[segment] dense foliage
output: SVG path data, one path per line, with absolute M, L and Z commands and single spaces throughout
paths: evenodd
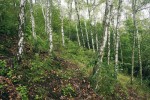
M 97 100 L 104 99 L 129 99 L 133 97 L 140 99 L 145 99 L 142 94 L 147 93 L 149 97 L 150 96 L 149 92 L 150 90 L 150 38 L 149 19 L 138 20 L 137 19 L 138 23 L 144 22 L 145 26 L 139 23 L 138 29 L 140 34 L 141 52 L 143 72 L 143 86 L 140 86 L 139 77 L 140 70 L 139 66 L 138 53 L 138 49 L 136 45 L 135 52 L 135 63 L 134 74 L 135 78 L 134 82 L 135 86 L 130 86 L 128 76 L 131 74 L 131 66 L 132 44 L 134 27 L 133 25 L 132 18 L 127 18 L 123 23 L 123 27 L 119 30 L 120 34 L 119 62 L 119 77 L 117 80 L 114 76 L 114 68 L 115 52 L 113 34 L 111 34 L 110 44 L 111 43 L 110 65 L 107 64 L 107 55 L 108 49 L 106 48 L 104 57 L 100 72 L 99 74 L 93 75 L 92 74 L 93 67 L 96 66 L 97 60 L 99 56 L 99 51 L 94 52 L 90 49 L 88 49 L 88 45 L 86 41 L 84 48 L 83 45 L 82 38 L 80 38 L 81 46 L 78 46 L 78 42 L 76 32 L 76 20 L 71 20 L 66 16 L 64 16 L 64 24 L 65 42 L 65 46 L 62 45 L 61 26 L 60 14 L 57 5 L 54 4 L 52 7 L 52 20 L 53 42 L 53 52 L 49 54 L 49 40 L 48 35 L 45 31 L 45 22 L 42 11 L 41 6 L 39 1 L 33 4 L 34 15 L 35 21 L 35 28 L 37 36 L 37 39 L 33 39 L 32 32 L 32 28 L 30 18 L 30 9 L 29 4 L 30 3 L 26 2 L 25 11 L 25 16 L 24 35 L 25 39 L 24 44 L 24 51 L 23 56 L 21 61 L 17 61 L 18 43 L 18 24 L 19 26 L 18 16 L 20 11 L 19 4 L 20 0 L 1 0 L 0 3 L 0 98 L 5 100 L 9 98 L 15 98 L 15 96 L 24 100 L 43 99 L 61 99 L 66 100 L 69 98 L 84 99 L 88 98 Z M 92 37 L 90 33 L 92 29 L 94 39 L 98 34 L 99 45 L 101 45 L 103 34 L 103 25 L 101 22 L 97 22 L 95 25 L 91 25 L 89 20 L 81 19 L 81 28 L 84 34 L 83 38 L 86 40 L 86 32 L 84 22 L 88 23 L 87 24 L 87 30 L 89 34 L 89 40 L 90 46 L 92 49 Z M 139 86 L 142 92 L 141 94 L 137 92 L 139 90 L 133 90 Z M 111 25 L 111 32 L 114 32 L 114 27 Z M 96 41 L 94 41 L 95 49 L 96 51 Z M 81 33 L 79 33 L 79 37 L 83 37 Z M 135 92 L 136 96 L 131 93 Z M 19 97 L 17 94 L 19 91 Z M 127 82 L 123 80 L 128 80 Z M 137 45 L 137 38 L 136 43 Z

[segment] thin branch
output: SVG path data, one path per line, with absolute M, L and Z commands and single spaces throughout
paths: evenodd
M 150 8 L 150 5 L 149 7 L 146 7 L 139 9 L 136 10 L 139 11 Z

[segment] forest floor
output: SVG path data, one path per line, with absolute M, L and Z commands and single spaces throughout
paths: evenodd
M 61 58 L 57 57 L 59 58 L 55 58 L 53 64 L 60 63 L 61 67 L 59 70 L 44 71 L 47 77 L 43 80 L 48 80 L 46 81 L 33 84 L 35 85 L 30 86 L 28 94 L 29 98 L 29 100 L 33 100 L 37 94 L 36 95 L 37 89 L 36 91 L 37 86 L 39 89 L 48 89 L 48 91 L 45 96 L 44 95 L 45 100 L 104 100 L 107 98 L 109 98 L 109 100 L 113 100 L 117 98 L 113 94 L 108 97 L 102 96 L 104 95 L 99 95 L 93 90 L 89 81 L 88 77 L 86 77 L 77 65 L 65 60 L 66 59 Z M 149 100 L 150 96 L 148 93 L 143 95 L 142 92 L 139 96 L 139 90 L 142 88 L 138 86 L 134 87 L 128 85 L 129 83 L 130 78 L 129 77 L 122 74 L 121 75 L 120 73 L 119 78 L 121 84 L 116 85 L 114 92 L 116 96 L 116 94 L 117 94 L 126 100 Z M 15 93 L 12 93 L 8 92 L 11 97 L 14 98 L 18 95 L 15 88 L 16 85 L 11 82 L 11 80 L 1 78 L 0 76 L 0 81 L 1 83 L 4 79 L 8 86 L 7 89 L 12 90 L 10 91 Z M 125 86 L 126 91 L 122 89 L 123 87 L 121 86 Z
M 145 83 L 147 82 L 143 82 L 142 86 L 141 84 L 140 86 L 140 80 L 138 78 L 134 78 L 133 85 L 131 85 L 130 80 L 131 80 L 130 76 L 123 74 L 119 74 L 118 79 L 121 85 L 124 86 L 126 87 L 124 88 L 128 88 L 127 89 L 129 96 L 135 100 L 150 100 L 150 87 L 147 87 L 149 86 Z M 135 97 L 137 98 L 134 98 Z
M 89 80 L 89 76 L 87 76 L 87 73 L 83 72 L 82 68 L 84 65 L 83 63 L 82 67 L 78 64 L 64 58 L 60 57 L 58 55 L 53 58 L 53 59 L 51 63 L 52 66 L 59 66 L 59 68 L 55 69 L 48 70 L 44 70 L 44 77 L 41 78 L 37 81 L 32 83 L 28 83 L 27 79 L 23 78 L 27 73 L 26 70 L 30 70 L 24 67 L 21 68 L 22 73 L 26 72 L 26 73 L 22 75 L 22 79 L 17 79 L 21 82 L 14 82 L 12 78 L 17 77 L 19 76 L 12 76 L 9 78 L 0 75 L 0 87 L 2 83 L 3 84 L 7 84 L 0 91 L 0 99 L 5 100 L 9 98 L 13 98 L 13 100 L 20 100 L 20 98 L 17 87 L 20 85 L 28 85 L 28 92 L 27 92 L 29 100 L 32 100 L 36 98 L 40 100 L 40 96 L 46 100 L 103 100 L 107 99 L 112 100 L 150 100 L 150 95 L 149 91 L 144 92 L 146 87 L 140 86 L 141 85 L 137 84 L 134 86 L 129 85 L 130 80 L 129 76 L 120 73 L 118 79 L 121 81 L 115 85 L 113 93 L 109 95 L 103 96 L 105 95 L 98 94 L 95 92 Z M 2 37 L 3 41 L 5 41 L 5 43 L 0 43 L 0 60 L 6 60 L 7 64 L 7 66 L 12 66 L 12 64 L 9 58 L 12 58 L 12 55 L 16 54 L 16 49 L 13 49 L 17 47 L 16 43 L 16 39 L 11 39 L 10 41 L 6 41 L 7 37 Z M 26 59 L 23 63 L 27 64 L 30 62 Z M 46 56 L 44 55 L 46 54 L 41 54 L 41 58 Z M 24 72 L 22 68 L 26 69 L 25 70 Z M 9 42 L 12 41 L 15 40 L 14 42 Z M 37 92 L 40 90 L 39 94 Z M 2 52 L 6 51 L 5 52 L 5 53 Z M 5 44 L 7 45 L 2 45 Z M 41 76 L 36 76 L 39 77 Z M 25 100 L 27 99 L 22 99 Z
M 118 80 L 120 80 L 120 82 L 115 86 L 114 93 L 108 97 L 106 97 L 103 95 L 97 94 L 93 89 L 90 83 L 89 78 L 85 75 L 83 73 L 79 66 L 76 65 L 78 64 L 74 64 L 62 58 L 56 58 L 55 61 L 60 63 L 62 67 L 62 69 L 58 71 L 51 71 L 50 75 L 48 76 L 54 76 L 50 78 L 51 82 L 49 83 L 51 90 L 51 92 L 47 95 L 51 98 L 63 100 L 103 100 L 107 99 L 111 100 L 118 99 L 118 97 L 116 97 L 116 93 L 117 94 L 122 97 L 119 99 L 130 100 L 149 100 L 150 96 L 150 94 L 147 90 L 146 94 L 145 91 L 142 89 L 146 87 L 143 87 L 138 84 L 135 85 L 137 86 L 133 86 L 129 85 L 130 79 L 130 77 L 126 75 L 120 74 Z M 125 89 L 122 89 L 123 88 Z
M 51 98 L 59 99 L 64 100 L 105 100 L 106 98 L 110 100 L 118 99 L 113 95 L 119 94 L 119 96 L 122 96 L 121 99 L 128 100 L 149 100 L 150 98 L 150 94 L 149 92 L 145 93 L 145 92 L 142 87 L 143 86 L 138 85 L 134 86 L 135 87 L 129 85 L 130 79 L 130 77 L 126 75 L 120 74 L 118 80 L 120 80 L 120 84 L 118 83 L 115 88 L 114 90 L 114 94 L 110 95 L 110 97 L 106 97 L 102 95 L 99 94 L 99 95 L 93 90 L 89 81 L 88 76 L 87 78 L 80 69 L 80 67 L 75 64 L 72 63 L 61 58 L 57 58 L 56 61 L 61 62 L 62 70 L 58 71 L 52 71 L 50 76 L 56 76 L 51 79 L 50 86 L 52 91 L 50 92 L 48 96 Z M 122 89 L 123 85 L 126 90 L 126 91 Z

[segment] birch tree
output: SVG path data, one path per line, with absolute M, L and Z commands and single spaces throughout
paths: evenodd
M 107 56 L 107 63 L 109 66 L 110 62 L 110 30 L 108 30 L 108 39 L 107 37 L 108 43 L 107 41 L 108 45 L 107 43 L 108 46 L 107 51 L 108 49 Z
M 119 43 L 119 38 L 120 38 L 119 34 L 120 36 L 119 32 L 120 20 L 121 14 L 121 10 L 122 0 L 119 0 L 117 12 L 117 18 L 116 31 L 116 42 L 115 55 L 115 76 L 117 79 L 118 69 L 118 55 Z
M 52 35 L 52 27 L 51 23 L 52 13 L 52 0 L 47 0 L 46 4 L 47 2 L 46 6 L 47 4 L 46 10 L 47 11 L 46 14 L 47 19 L 46 17 L 47 21 L 47 30 L 49 37 L 49 44 L 50 50 L 49 50 L 51 54 L 53 48 L 53 44 Z
M 18 60 L 21 60 L 23 54 L 24 40 L 24 31 L 25 17 L 25 6 L 26 0 L 20 0 L 20 6 L 19 19 L 19 26 L 18 33 L 19 37 L 18 48 L 18 55 L 17 53 Z
M 79 34 L 78 25 L 80 24 L 79 21 L 80 23 L 79 19 L 79 15 L 77 6 L 77 2 L 78 1 L 74 0 L 75 2 L 75 8 L 78 19 L 77 18 L 78 22 L 76 25 L 76 29 L 78 42 L 79 46 L 81 46 Z
M 115 28 L 115 21 L 114 20 L 115 16 L 114 12 L 115 13 L 113 9 L 112 11 L 111 24 L 112 28 L 113 38 L 113 50 L 115 53 L 115 49 L 116 45 L 115 47 L 116 43 L 116 39 Z
M 112 17 L 113 3 L 112 3 L 109 10 L 110 10 L 109 18 L 108 29 L 108 34 L 107 32 L 108 36 L 107 38 L 108 42 L 107 40 L 108 45 L 108 49 L 107 47 L 108 50 L 107 55 L 107 63 L 109 66 L 110 62 L 110 34 L 111 36 L 110 31 L 110 26 Z
M 35 22 L 33 14 L 33 5 L 32 0 L 28 0 L 28 1 L 30 5 L 30 16 L 32 28 L 32 34 L 34 39 L 36 39 L 35 24 Z
M 132 61 L 131 76 L 131 84 L 133 84 L 134 69 L 135 65 L 134 63 L 135 61 L 135 46 L 136 42 L 135 44 L 136 40 L 136 36 L 139 35 L 137 25 L 137 21 L 135 20 L 137 20 L 136 16 L 137 12 L 141 11 L 141 10 L 149 8 L 150 7 L 143 7 L 146 5 L 149 3 L 150 3 L 150 1 L 148 0 L 141 0 L 143 1 L 139 0 L 132 0 L 132 12 L 133 18 L 132 16 L 134 28 L 133 37 L 132 52 Z M 138 51 L 139 57 L 140 71 L 141 83 L 142 85 L 142 63 L 141 58 L 140 47 L 140 43 L 139 45 L 140 41 L 138 39 Z M 137 4 L 138 3 L 140 4 Z
M 136 5 L 136 0 L 132 0 L 132 6 L 133 20 L 134 27 L 133 38 L 132 51 L 132 62 L 131 75 L 131 84 L 133 84 L 133 80 L 134 68 L 135 65 L 134 62 L 135 53 L 134 55 L 135 49 L 135 42 L 136 38 L 135 40 L 136 36 L 136 31 L 135 33 L 136 27 L 136 21 L 135 16 L 136 12 L 136 8 L 135 5 L 136 7 L 135 3 Z
M 97 32 L 95 28 L 96 28 L 96 17 L 94 15 L 94 29 L 96 36 L 95 38 L 96 42 L 96 49 L 98 53 L 99 48 L 98 41 L 99 43 L 98 36 Z
M 137 30 L 137 35 L 138 47 L 138 56 L 140 69 L 140 83 L 142 86 L 142 63 L 141 54 L 141 50 L 140 39 L 140 35 L 138 31 L 138 28 Z
M 110 8 L 112 4 L 113 0 L 106 0 L 105 13 L 103 21 L 103 33 L 102 42 L 100 46 L 98 59 L 97 66 L 94 66 L 93 71 L 93 73 L 94 75 L 98 73 L 100 69 L 101 65 L 102 61 L 103 63 L 104 50 L 106 46 L 107 39 L 108 33 L 108 25 L 110 20 L 109 19 L 110 14 L 109 16 L 110 12 Z
M 81 25 L 79 11 L 80 11 L 79 4 L 77 0 L 75 0 L 75 7 L 77 18 L 78 23 L 77 27 L 78 25 L 77 29 L 79 26 L 79 32 L 77 33 L 81 33 L 82 37 L 83 47 L 85 47 L 85 44 L 83 32 Z
M 103 33 L 104 35 L 102 39 L 103 40 L 100 47 L 100 51 L 99 56 L 100 54 L 99 60 L 100 64 L 102 62 L 104 54 L 104 49 L 106 45 L 108 33 L 108 29 L 110 29 L 108 27 L 109 23 L 110 19 L 109 21 L 110 13 L 110 9 L 113 1 L 111 0 L 106 0 L 106 5 L 104 18 L 103 23 Z
M 61 25 L 61 30 L 62 38 L 62 42 L 63 46 L 65 46 L 64 33 L 64 19 L 63 12 L 61 4 L 61 0 L 58 0 L 58 5 L 60 12 Z
M 81 46 L 79 34 L 78 29 L 78 24 L 76 22 L 76 29 L 77 35 L 78 45 Z
M 92 43 L 92 48 L 94 53 L 95 51 L 95 47 L 94 42 L 92 28 L 91 30 L 92 26 L 92 23 L 91 25 L 92 20 L 91 13 L 90 5 L 88 4 L 90 4 L 89 0 L 87 0 L 88 12 L 89 19 L 90 23 L 90 31 Z
M 120 51 L 121 62 L 123 62 L 120 64 L 124 64 L 123 53 L 121 41 L 119 41 Z
M 44 16 L 45 26 L 45 31 L 47 34 L 47 16 L 46 18 L 47 14 L 47 9 L 45 9 L 43 4 L 42 0 L 40 0 L 40 5 L 42 10 L 43 18 Z M 46 2 L 47 2 L 47 1 L 46 0 Z
M 108 31 L 109 27 L 108 28 L 109 24 L 110 20 L 109 21 L 110 17 L 109 19 L 111 12 L 110 14 L 110 9 L 113 2 L 113 0 L 106 0 L 105 13 L 103 21 L 103 33 L 102 42 L 100 46 L 99 52 L 98 59 L 96 66 L 93 67 L 93 75 L 97 75 L 98 73 L 101 74 L 100 69 L 101 71 L 101 65 L 103 61 L 104 51 L 104 50 L 106 46 L 107 39 L 108 35 Z M 99 88 L 98 87 L 99 79 L 96 83 L 96 85 L 95 89 Z
M 72 17 L 72 4 L 73 0 L 68 0 L 67 4 L 68 6 L 68 11 L 69 23 L 69 38 L 72 39 L 70 38 L 71 32 L 70 27 L 71 29 L 71 22 L 70 24 Z
M 85 30 L 87 41 L 88 49 L 90 49 L 89 38 L 88 34 L 86 21 L 84 21 Z

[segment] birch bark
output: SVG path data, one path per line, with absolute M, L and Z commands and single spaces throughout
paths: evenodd
M 42 1 L 40 0 L 41 10 L 42 8 L 42 13 L 44 18 L 45 24 L 45 32 L 48 33 L 47 30 L 47 16 L 46 18 L 47 14 L 47 9 L 44 9 L 44 7 Z
M 65 46 L 64 33 L 64 20 L 63 11 L 61 5 L 61 0 L 58 0 L 58 5 L 60 12 L 61 25 L 61 30 L 62 38 L 62 42 L 63 46 Z
M 98 44 L 99 40 L 98 42 L 98 35 L 96 29 L 96 19 L 95 15 L 93 15 L 94 17 L 94 33 L 96 34 L 95 38 L 96 42 L 96 49 L 98 53 L 99 44 L 98 46 Z
M 52 17 L 52 0 L 47 0 L 47 9 L 46 7 L 47 13 L 47 19 L 46 17 L 47 21 L 47 30 L 49 37 L 49 45 L 50 49 L 49 50 L 51 54 L 53 47 L 52 33 L 51 19 Z
M 79 32 L 77 33 L 81 33 L 83 45 L 84 48 L 85 46 L 85 44 L 84 37 L 81 25 L 79 12 L 79 5 L 77 0 L 75 0 L 75 8 L 77 16 L 78 24 L 77 29 L 79 26 Z
M 67 4 L 68 2 L 68 6 L 69 12 L 68 10 L 69 22 L 69 39 L 71 39 L 71 28 L 70 30 L 71 26 L 71 22 L 70 24 L 72 16 L 72 1 L 74 0 L 68 0 Z
M 78 25 L 76 23 L 76 29 L 77 35 L 78 45 L 81 46 L 80 41 L 78 30 L 78 26 L 77 28 Z
M 142 63 L 141 54 L 141 50 L 140 39 L 140 35 L 138 31 L 138 28 L 137 30 L 137 34 L 138 46 L 138 55 L 140 68 L 140 83 L 142 86 L 142 76 L 143 78 L 142 73 Z
M 25 6 L 26 0 L 20 0 L 20 6 L 19 19 L 19 26 L 18 33 L 19 37 L 18 48 L 18 55 L 17 53 L 18 60 L 21 60 L 23 54 L 24 40 L 24 30 L 25 16 Z
M 136 15 L 135 17 L 136 11 L 136 6 L 135 8 L 136 4 L 136 0 L 132 0 L 132 4 L 133 18 L 134 29 L 133 38 L 132 51 L 132 61 L 131 74 L 131 84 L 133 84 L 133 80 L 134 70 L 135 63 L 134 65 L 135 57 L 135 48 L 136 34 L 136 30 L 135 32 L 136 28 Z
M 33 5 L 32 0 L 28 0 L 28 1 L 30 5 L 30 16 L 32 27 L 32 34 L 34 39 L 36 39 L 35 24 L 35 22 L 33 14 Z
M 119 0 L 118 7 L 117 19 L 116 32 L 116 43 L 115 56 L 115 78 L 117 78 L 118 74 L 118 54 L 119 44 L 119 40 L 120 36 L 119 31 L 120 22 L 121 12 L 122 0 Z
M 95 52 L 95 48 L 93 36 L 92 27 L 91 21 L 92 21 L 91 15 L 91 11 L 89 5 L 90 1 L 89 3 L 89 0 L 87 0 L 88 12 L 89 19 L 90 23 L 90 33 L 91 37 L 92 45 L 93 52 Z
M 108 37 L 107 38 L 108 42 L 107 40 L 108 45 L 108 49 L 107 47 L 108 50 L 107 55 L 107 63 L 109 66 L 110 62 L 110 37 L 111 35 L 110 30 L 110 26 L 112 17 L 110 16 L 112 16 L 113 4 L 111 4 L 110 7 L 109 11 L 110 10 L 109 18 L 108 29 Z
M 93 72 L 94 75 L 98 73 L 100 69 L 101 65 L 102 61 L 103 63 L 104 49 L 105 49 L 107 40 L 108 32 L 109 17 L 110 15 L 109 16 L 110 12 L 110 8 L 112 4 L 113 0 L 106 0 L 105 15 L 104 14 L 103 25 L 103 33 L 102 42 L 100 46 L 99 53 L 98 61 L 96 66 L 95 67 L 94 65 Z M 96 87 L 97 89 L 97 86 Z
M 89 38 L 87 28 L 86 21 L 84 21 L 85 30 L 86 34 L 87 41 L 88 49 L 90 49 Z

